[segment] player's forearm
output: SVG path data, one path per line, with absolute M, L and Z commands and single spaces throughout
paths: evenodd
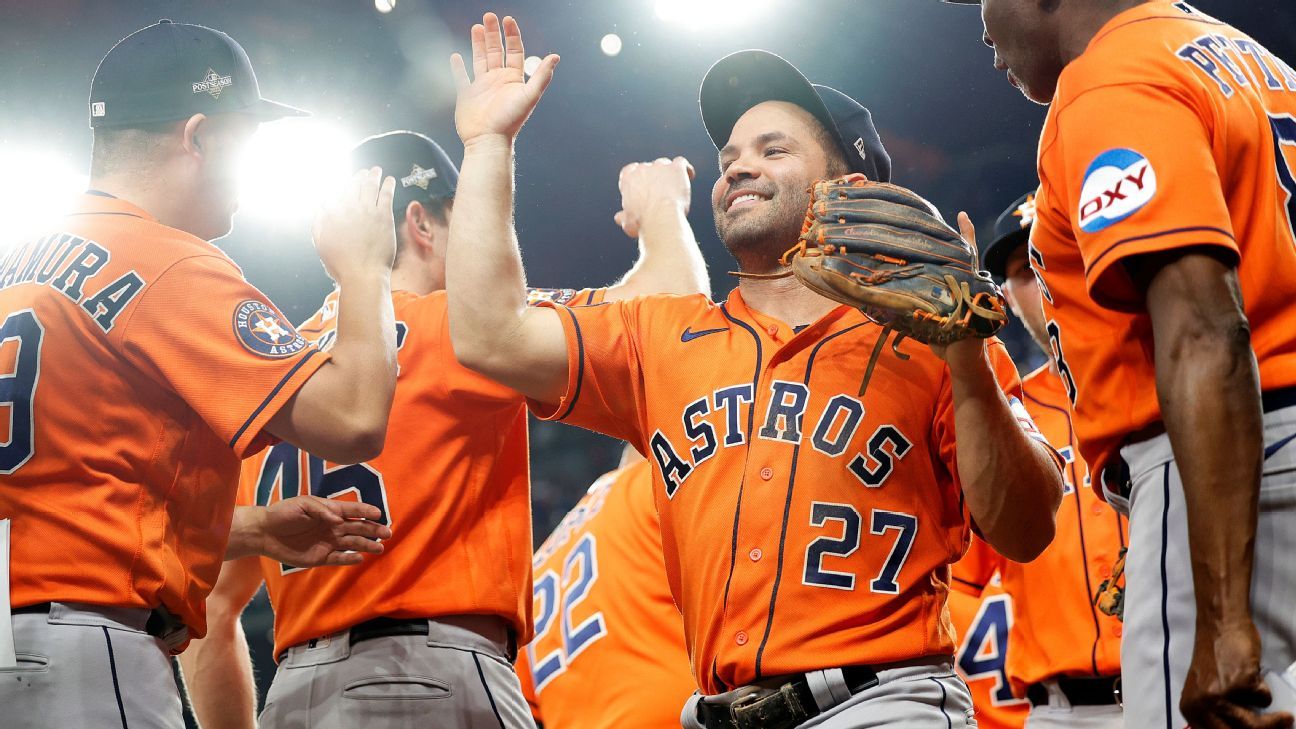
M 656 293 L 685 294 L 701 293 L 710 297 L 710 287 L 706 266 L 694 234 L 688 222 L 684 205 L 676 201 L 666 200 L 651 208 L 640 223 L 639 234 L 640 255 L 637 262 L 621 281 L 609 290 L 607 300 L 615 300 Z
M 455 210 L 450 223 L 447 259 L 447 284 L 451 339 L 456 355 L 465 365 L 490 374 L 492 361 L 510 359 L 511 344 L 518 341 L 526 304 L 525 277 L 513 224 L 513 148 L 511 142 L 502 137 L 489 137 L 467 144 L 456 192 Z
M 1245 318 L 1228 323 L 1199 322 L 1171 333 L 1156 332 L 1157 388 L 1164 422 L 1182 481 L 1186 506 L 1199 631 L 1250 624 L 1250 591 L 1264 445 L 1259 380 Z
M 193 713 L 202 729 L 252 729 L 255 725 L 256 691 L 249 650 L 245 634 L 238 619 L 235 615 L 233 619 L 210 623 L 208 635 L 200 640 L 193 641 L 179 659 Z
M 224 557 L 226 561 L 241 559 L 258 553 L 260 541 L 260 527 L 264 522 L 264 507 L 254 506 L 236 506 L 230 528 L 230 534 Z
M 349 414 L 353 427 L 369 436 L 371 447 L 376 440 L 377 449 L 381 450 L 395 388 L 397 365 L 396 331 L 389 276 L 372 275 L 339 282 L 338 321 L 335 340 L 331 352 L 339 383 L 338 394 L 339 414 Z
M 1000 554 L 1015 561 L 1026 562 L 1035 558 L 1051 543 L 1055 530 L 1055 515 L 1061 501 L 1063 484 L 1059 469 L 1044 447 L 1026 434 L 1011 409 L 996 380 L 988 360 L 982 356 L 974 360 L 951 368 L 957 450 L 958 473 L 969 510 L 983 536 Z

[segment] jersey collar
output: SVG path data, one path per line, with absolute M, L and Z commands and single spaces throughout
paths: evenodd
M 125 200 L 101 192 L 93 189 L 82 194 L 76 202 L 71 215 L 94 215 L 98 214 L 121 215 L 136 217 L 152 222 L 156 222 L 156 218 L 143 209 Z

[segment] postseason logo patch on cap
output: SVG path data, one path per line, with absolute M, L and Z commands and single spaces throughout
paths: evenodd
M 1080 228 L 1088 233 L 1097 233 L 1133 215 L 1152 200 L 1157 190 L 1157 177 L 1150 161 L 1143 155 L 1131 149 L 1117 148 L 1102 153 L 1092 162 L 1086 173 L 1082 188 L 1078 213 Z
M 259 300 L 245 300 L 237 306 L 234 313 L 233 326 L 237 337 L 244 347 L 256 354 L 271 358 L 285 358 L 301 352 L 307 345 L 306 340 L 269 305 Z
M 223 89 L 232 85 L 233 81 L 231 75 L 220 75 L 216 71 L 209 67 L 202 80 L 192 84 L 192 90 L 194 94 L 205 92 L 210 94 L 214 99 L 218 99 Z
M 436 169 L 424 169 L 414 163 L 410 174 L 400 179 L 403 187 L 416 186 L 426 191 L 430 181 L 438 177 Z

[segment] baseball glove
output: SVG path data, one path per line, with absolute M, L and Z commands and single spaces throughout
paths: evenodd
M 889 331 L 898 334 L 891 347 L 904 360 L 897 346 L 906 336 L 928 344 L 944 344 L 972 337 L 989 338 L 1007 322 L 1003 296 L 987 272 L 979 270 L 976 250 L 942 219 L 933 205 L 909 190 L 890 184 L 870 181 L 857 173 L 842 178 L 817 182 L 812 189 L 812 199 L 798 244 L 784 254 L 781 260 L 805 286 L 828 298 L 856 307 L 885 330 L 874 350 L 859 394 L 863 393 Z

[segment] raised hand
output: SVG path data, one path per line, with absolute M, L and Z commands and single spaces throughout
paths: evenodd
M 457 87 L 457 100 L 455 118 L 457 131 L 465 147 L 491 137 L 512 142 L 531 114 L 552 78 L 559 57 L 553 53 L 545 57 L 529 80 L 523 70 L 525 52 L 519 26 L 512 17 L 506 16 L 501 24 L 495 13 L 486 13 L 481 24 L 474 25 L 471 32 L 473 71 L 471 79 L 461 55 L 456 53 L 451 56 L 451 68 Z
M 638 238 L 641 223 L 657 206 L 664 205 L 677 207 L 687 214 L 691 200 L 691 181 L 695 175 L 694 167 L 683 157 L 667 158 L 662 157 L 653 162 L 633 163 L 624 166 L 620 172 L 618 185 L 622 198 L 622 209 L 614 215 L 614 220 L 630 238 Z
M 340 284 L 351 276 L 391 272 L 396 246 L 392 201 L 395 184 L 394 177 L 383 178 L 378 167 L 355 172 L 349 183 L 322 206 L 313 227 L 313 237 L 317 251 L 329 275 Z

